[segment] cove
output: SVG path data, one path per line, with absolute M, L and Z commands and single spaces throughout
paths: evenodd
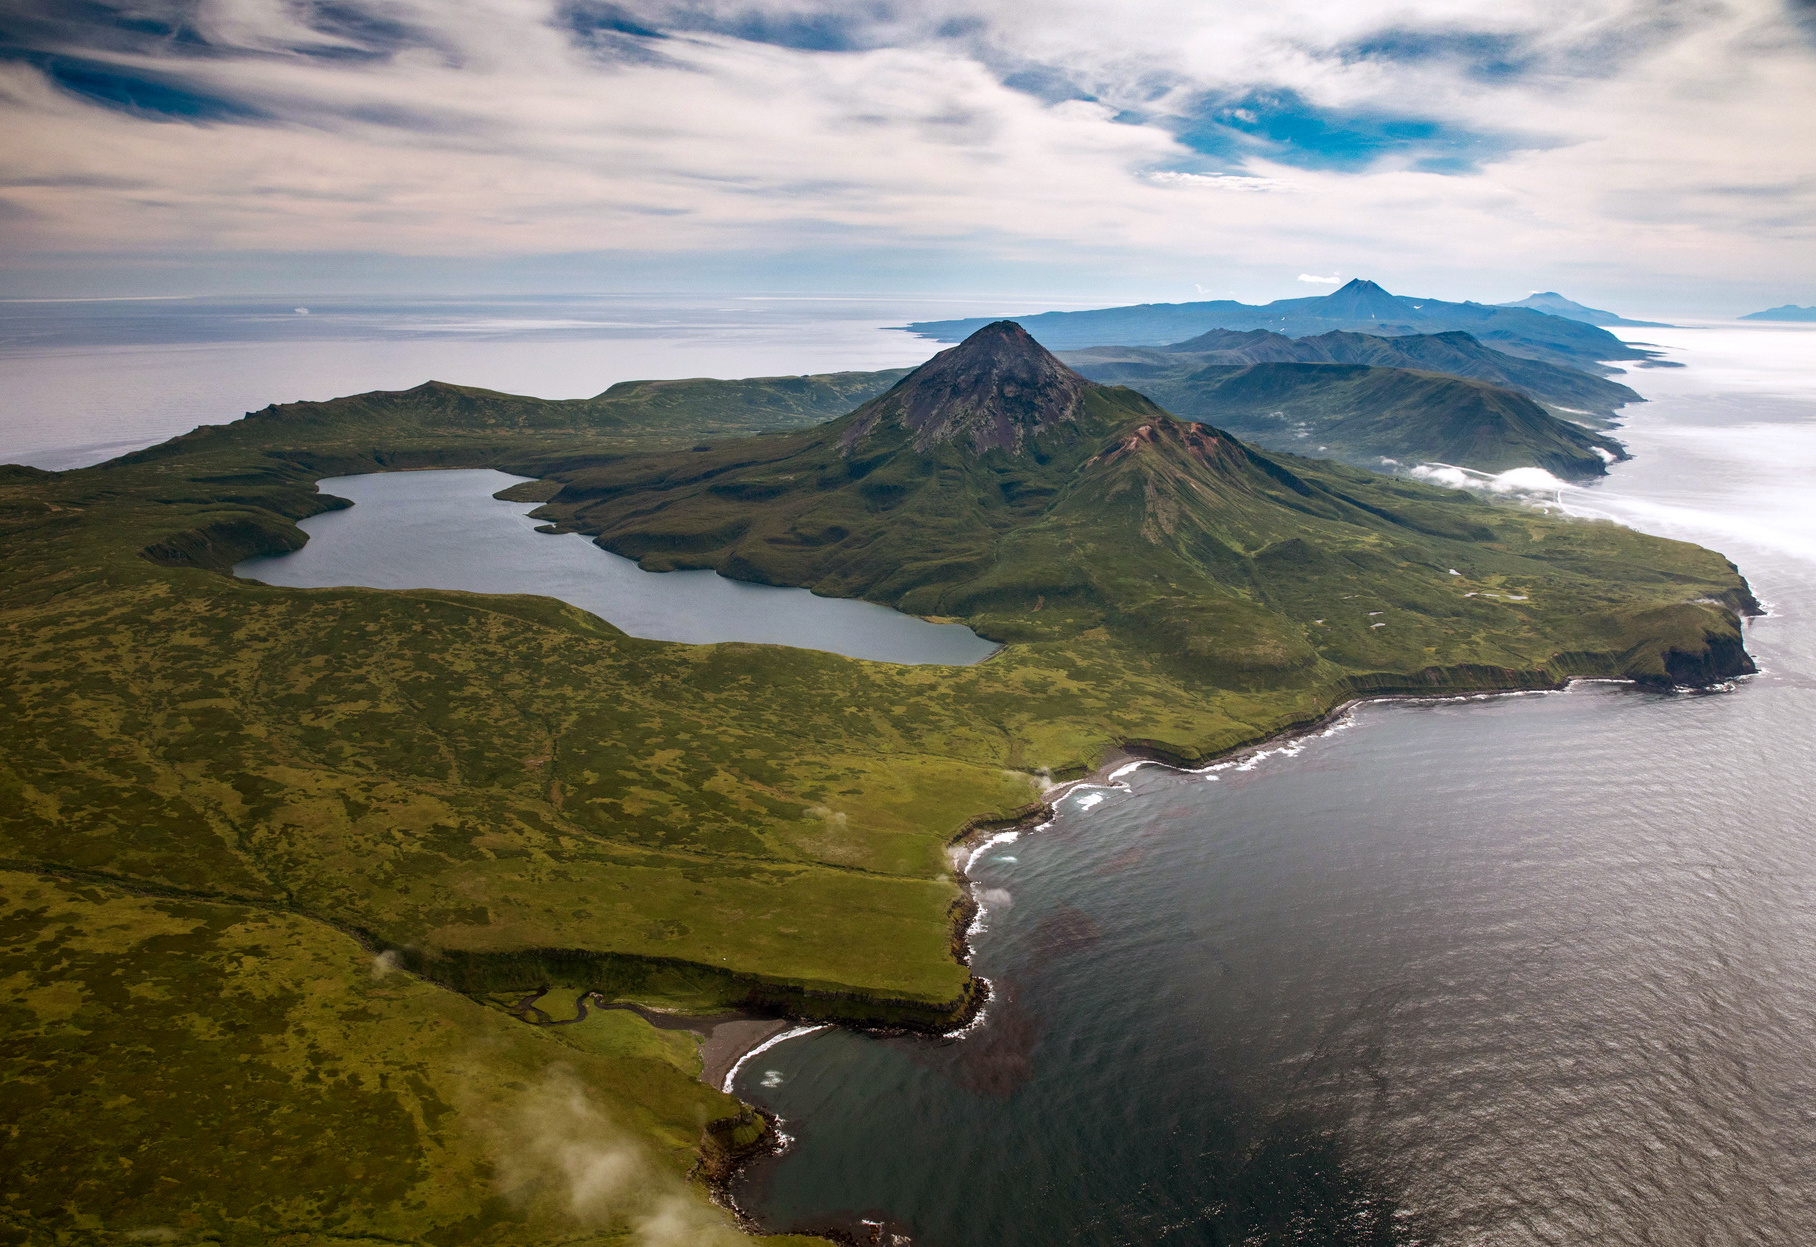
M 861 659 L 906 664 L 971 665 L 999 648 L 960 624 L 938 624 L 872 603 L 816 596 L 808 590 L 736 582 L 709 570 L 651 573 L 577 535 L 538 534 L 529 504 L 499 501 L 492 494 L 524 479 L 486 468 L 382 473 L 322 479 L 323 492 L 352 500 L 354 506 L 301 521 L 310 539 L 300 551 L 245 560 L 235 566 L 235 575 L 269 584 L 298 587 L 362 586 L 385 589 L 428 588 L 555 597 L 606 620 L 634 637 L 696 644 L 750 642 L 826 651 Z

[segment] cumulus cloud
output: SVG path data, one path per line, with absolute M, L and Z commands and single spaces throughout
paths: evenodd
M 1341 283 L 1341 274 L 1334 274 L 1327 277 L 1304 273 L 1300 273 L 1297 279 L 1299 282 L 1326 285 L 1337 285 Z
M 1497 474 L 1449 465 L 1430 463 L 1416 466 L 1409 472 L 1413 477 L 1450 488 L 1470 488 L 1505 494 L 1553 494 L 1568 484 L 1542 468 L 1534 467 L 1514 468 Z
M 1628 270 L 1689 278 L 1774 277 L 1816 269 L 1816 86 L 1809 29 L 1776 0 L 1525 0 L 1408 0 L 1387 8 L 1320 0 L 1058 0 L 1039 7 L 999 0 L 851 3 L 821 0 L 349 0 L 331 5 L 262 0 L 164 0 L 156 5 L 18 0 L 0 67 L 0 238 L 11 247 L 65 251 L 264 250 L 510 255 L 622 250 L 703 254 L 755 248 L 952 245 L 1057 258 L 1086 253 L 1301 265 L 1340 249 L 1348 272 Z

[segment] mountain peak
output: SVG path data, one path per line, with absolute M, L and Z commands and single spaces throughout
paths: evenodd
M 895 424 L 909 431 L 917 448 L 924 451 L 941 442 L 956 441 L 979 453 L 993 449 L 1018 450 L 1028 439 L 1057 424 L 1077 419 L 1085 392 L 1097 387 L 1056 359 L 1019 324 L 1005 319 L 978 329 L 958 345 L 936 355 L 888 391 L 858 410 L 844 440 L 848 448 L 882 426 Z
M 1403 300 L 1391 294 L 1373 281 L 1357 278 L 1320 300 L 1321 314 L 1333 318 L 1352 320 L 1390 319 L 1403 321 L 1412 318 L 1412 311 Z
M 1633 321 L 1613 312 L 1584 305 L 1553 291 L 1533 292 L 1522 300 L 1495 305 L 1503 308 L 1531 310 L 1562 318 L 1599 326 L 1636 326 L 1659 327 L 1656 322 Z

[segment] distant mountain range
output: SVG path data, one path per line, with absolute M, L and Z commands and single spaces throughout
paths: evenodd
M 1151 304 L 1073 312 L 1053 312 L 1011 317 L 1048 349 L 1176 343 L 1214 329 L 1262 330 L 1297 338 L 1344 331 L 1386 336 L 1464 331 L 1501 352 L 1578 368 L 1599 369 L 1602 361 L 1649 359 L 1656 353 L 1633 347 L 1598 326 L 1525 307 L 1507 307 L 1396 296 L 1370 281 L 1356 279 L 1329 295 L 1276 301 L 1260 306 L 1225 300 L 1178 304 Z M 998 316 L 911 323 L 904 329 L 940 341 L 960 341 Z
M 1599 326 L 1650 327 L 1671 327 L 1662 323 L 1628 319 L 1612 312 L 1588 307 L 1554 292 L 1537 292 L 1522 300 L 1496 305 L 1511 308 L 1523 308 Z
M 1358 365 L 1444 373 L 1506 387 L 1571 414 L 1606 418 L 1628 403 L 1643 401 L 1640 395 L 1625 385 L 1577 369 L 1494 350 L 1463 331 L 1386 337 L 1341 331 L 1299 339 L 1263 330 L 1237 331 L 1218 329 L 1162 348 L 1102 347 L 1060 353 L 1066 363 L 1093 378 L 1142 388 L 1147 377 L 1171 376 L 1183 368 L 1289 362 Z
M 1806 307 L 1788 304 L 1743 316 L 1739 319 L 1754 321 L 1807 322 L 1816 321 L 1816 306 Z
M 1345 332 L 1298 339 L 1262 331 L 1215 331 L 1167 348 L 1111 347 L 1063 353 L 1067 366 L 1097 382 L 1128 386 L 1188 419 L 1208 421 L 1269 448 L 1335 458 L 1375 470 L 1434 461 L 1487 471 L 1538 465 L 1570 480 L 1601 476 L 1607 459 L 1625 457 L 1620 443 L 1580 427 L 1573 415 L 1589 422 L 1640 396 L 1615 382 L 1564 367 L 1500 353 L 1461 333 L 1380 337 Z M 911 370 L 725 380 L 702 378 L 621 382 L 591 399 L 546 400 L 431 382 L 407 391 L 373 393 L 265 409 L 226 429 L 205 427 L 158 447 L 124 456 L 132 462 L 187 451 L 201 440 L 268 438 L 274 425 L 320 437 L 350 436 L 367 427 L 430 429 L 473 420 L 526 432 L 584 427 L 606 452 L 690 435 L 701 441 L 806 428 L 836 419 L 890 390 Z

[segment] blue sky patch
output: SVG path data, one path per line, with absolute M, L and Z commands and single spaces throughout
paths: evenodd
M 1503 33 L 1470 31 L 1424 31 L 1388 28 L 1338 50 L 1340 57 L 1347 62 L 1380 61 L 1402 64 L 1439 62 L 1462 69 L 1469 77 L 1484 81 L 1507 81 L 1532 70 L 1536 59 L 1515 36 Z
M 199 123 L 225 121 L 245 122 L 269 119 L 262 110 L 171 78 L 128 71 L 98 61 L 11 49 L 0 49 L 0 58 L 32 63 L 55 85 L 69 93 L 99 106 L 156 120 Z
M 662 33 L 639 19 L 623 6 L 598 0 L 570 0 L 557 10 L 558 25 L 583 38 L 612 34 L 655 39 L 663 38 Z
M 877 40 L 871 36 L 874 26 L 887 21 L 893 12 L 886 3 L 852 4 L 839 12 L 774 12 L 753 8 L 740 11 L 719 11 L 707 8 L 679 7 L 666 16 L 663 23 L 672 30 L 719 34 L 757 43 L 815 52 L 849 52 L 877 46 Z
M 1482 160 L 1501 155 L 1518 145 L 1507 136 L 1466 131 L 1436 119 L 1318 108 L 1291 90 L 1269 90 L 1203 100 L 1198 111 L 1178 124 L 1175 132 L 1180 141 L 1201 155 L 1231 161 L 1248 154 L 1258 154 L 1287 165 L 1306 169 L 1361 171 L 1387 156 L 1409 156 L 1426 172 L 1473 173 Z

